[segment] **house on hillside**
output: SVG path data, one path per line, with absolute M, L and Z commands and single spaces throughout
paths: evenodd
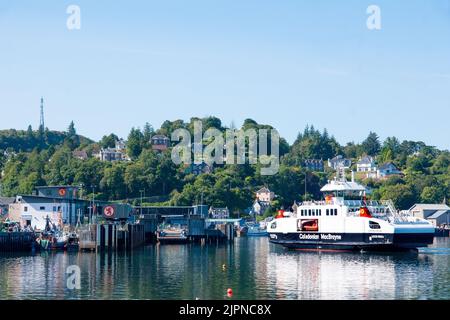
M 353 162 L 349 159 L 345 158 L 341 155 L 338 155 L 332 159 L 328 159 L 328 166 L 333 169 L 336 170 L 339 168 L 343 168 L 347 169 L 351 167 L 352 163 Z
M 256 199 L 252 206 L 251 213 L 252 215 L 259 216 L 264 215 L 267 210 L 270 209 L 271 205 L 270 202 L 258 201 L 260 200 Z
M 304 161 L 304 167 L 309 170 L 312 171 L 319 172 L 323 172 L 324 170 L 324 164 L 323 160 L 312 159 L 308 159 Z
M 389 177 L 395 175 L 401 175 L 402 173 L 391 161 L 380 166 L 377 171 L 377 177 L 380 179 Z
M 73 154 L 72 152 L 74 158 L 81 160 L 87 160 L 88 158 L 87 152 L 83 150 L 75 150 L 74 152 L 73 150 Z
M 98 158 L 101 161 L 113 162 L 118 161 L 131 161 L 130 157 L 127 155 L 126 146 L 125 142 L 121 139 L 118 142 L 117 140 L 114 148 L 102 148 L 99 152 L 94 154 L 94 157 Z
M 373 157 L 369 156 L 364 156 L 366 157 L 362 157 L 357 163 L 357 172 L 366 172 L 364 173 L 371 172 L 376 172 L 377 170 L 376 163 Z
M 275 196 L 274 192 L 272 192 L 266 187 L 264 187 L 262 188 L 256 192 L 256 198 L 258 201 L 267 202 L 271 202 L 274 200 Z
M 166 151 L 169 148 L 170 144 L 170 139 L 167 137 L 163 135 L 156 135 L 151 138 L 152 148 L 152 150 L 162 152 L 162 151 Z

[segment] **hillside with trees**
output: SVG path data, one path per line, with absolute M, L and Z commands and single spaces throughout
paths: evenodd
M 175 165 L 171 159 L 171 150 L 160 152 L 152 151 L 151 138 L 156 134 L 170 136 L 173 131 L 179 128 L 185 128 L 193 134 L 193 121 L 202 121 L 203 131 L 213 127 L 222 130 L 227 129 L 217 117 L 193 118 L 188 122 L 180 120 L 164 122 L 157 131 L 148 123 L 142 128 L 132 128 L 126 140 L 126 152 L 132 161 L 108 162 L 92 156 L 102 148 L 113 148 L 119 137 L 113 133 L 105 135 L 100 141 L 96 142 L 77 135 L 73 121 L 65 132 L 45 131 L 33 131 L 31 127 L 26 131 L 8 130 L 0 131 L 0 167 L 1 171 L 0 188 L 1 196 L 12 196 L 31 193 L 36 185 L 73 185 L 82 186 L 82 197 L 89 197 L 94 190 L 97 199 L 121 201 L 138 205 L 141 194 L 145 192 L 145 203 L 173 205 L 189 205 L 203 203 L 217 207 L 228 206 L 233 214 L 245 214 L 246 209 L 253 204 L 256 189 L 266 185 L 277 195 L 274 208 L 288 208 L 296 201 L 321 197 L 320 187 L 335 175 L 334 171 L 326 165 L 327 160 L 339 155 L 352 159 L 353 165 L 352 169 L 356 170 L 355 163 L 363 156 L 373 156 L 378 164 L 393 163 L 404 173 L 384 179 L 365 178 L 360 176 L 361 182 L 373 190 L 371 197 L 375 199 L 392 199 L 399 209 L 407 209 L 415 203 L 441 203 L 450 197 L 450 153 L 415 141 L 400 141 L 392 136 L 381 142 L 376 133 L 370 132 L 362 143 L 350 142 L 342 146 L 326 129 L 322 132 L 308 125 L 291 146 L 282 138 L 280 142 L 281 163 L 279 173 L 272 176 L 261 176 L 258 165 L 215 165 L 212 172 L 195 175 L 184 165 Z M 305 168 L 304 161 L 310 159 L 321 159 L 326 163 L 324 172 L 311 171 Z M 259 124 L 251 119 L 246 119 L 241 129 L 271 129 L 271 126 Z M 85 151 L 89 158 L 83 160 L 74 155 L 74 151 Z

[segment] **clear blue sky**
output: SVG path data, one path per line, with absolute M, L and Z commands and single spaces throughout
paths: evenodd
M 147 120 L 157 129 L 164 120 L 188 119 L 193 116 L 216 115 L 228 126 L 232 121 L 239 126 L 246 117 L 274 125 L 291 143 L 308 122 L 321 129 L 326 128 L 341 142 L 364 140 L 370 130 L 375 131 L 383 138 L 394 135 L 402 139 L 420 140 L 450 150 L 450 0 L 383 0 L 363 1 L 237 0 L 81 1 L 40 1 L 0 0 L 0 128 L 26 129 L 29 123 L 36 129 L 39 122 L 39 99 L 44 95 L 46 124 L 50 129 L 63 130 L 73 119 L 79 133 L 97 140 L 112 131 L 126 138 L 131 126 L 142 127 Z M 381 7 L 382 31 L 369 31 L 366 26 L 366 8 L 373 3 Z M 75 3 L 81 7 L 81 31 L 69 31 L 66 27 L 66 7 Z

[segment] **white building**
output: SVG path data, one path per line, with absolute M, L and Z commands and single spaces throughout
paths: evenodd
M 377 170 L 376 163 L 373 157 L 369 156 L 366 156 L 362 158 L 357 162 L 357 172 L 366 172 L 364 173 L 376 172 Z
M 65 223 L 69 223 L 69 220 L 73 220 L 76 219 L 71 209 L 71 204 L 62 199 L 58 201 L 55 199 L 36 196 L 17 196 L 15 202 L 9 206 L 9 216 L 10 220 L 16 221 L 20 222 L 22 226 L 30 226 L 38 230 L 44 230 L 47 222 L 47 216 L 51 222 L 57 226 L 61 226 Z
M 272 202 L 275 197 L 275 196 L 274 192 L 271 192 L 268 188 L 264 187 L 262 188 L 256 192 L 256 197 L 258 201 L 263 202 L 268 202 L 268 203 Z
M 349 159 L 345 158 L 341 155 L 339 155 L 332 159 L 328 159 L 328 166 L 333 169 L 336 170 L 339 168 L 343 168 L 348 169 L 351 167 L 352 163 L 353 162 Z
M 115 148 L 102 148 L 99 152 L 94 155 L 97 158 L 101 161 L 106 161 L 110 162 L 119 161 L 131 161 L 130 157 L 126 154 L 126 146 L 125 142 L 121 139 L 120 140 L 116 142 Z

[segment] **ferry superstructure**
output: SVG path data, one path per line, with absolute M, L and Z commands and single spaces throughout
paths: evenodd
M 271 222 L 267 229 L 271 242 L 291 249 L 312 250 L 347 250 L 386 251 L 415 250 L 421 247 L 425 247 L 433 243 L 435 230 L 432 224 L 425 220 L 397 212 L 392 201 L 365 201 L 366 188 L 353 180 L 347 181 L 344 174 L 335 178 L 320 190 L 325 194 L 325 201 L 310 201 L 301 203 L 295 212 L 286 215 Z

